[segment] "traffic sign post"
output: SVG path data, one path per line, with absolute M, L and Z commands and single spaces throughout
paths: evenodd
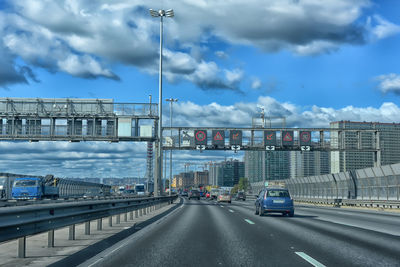
M 300 131 L 299 134 L 300 146 L 311 146 L 311 132 L 309 131 Z
M 231 130 L 230 133 L 230 145 L 232 146 L 236 145 L 238 146 L 242 146 L 242 131 L 240 130 Z
M 231 148 L 236 154 L 237 152 L 238 151 L 239 151 L 241 147 L 239 146 L 241 145 L 232 145 Z
M 198 145 L 202 145 L 206 146 L 207 144 L 207 131 L 205 130 L 196 130 L 195 132 L 194 130 L 195 143 L 196 147 Z
M 282 145 L 285 146 L 293 146 L 294 144 L 294 132 L 292 131 L 282 131 L 281 133 Z
M 225 134 L 224 130 L 213 130 L 212 133 L 212 145 L 221 146 L 225 146 Z
M 275 148 L 276 144 L 276 132 L 274 131 L 264 131 L 264 145 L 267 146 L 274 146 Z
M 200 150 L 201 153 L 203 149 L 204 151 L 206 147 L 205 145 L 196 145 L 196 149 L 199 150 Z

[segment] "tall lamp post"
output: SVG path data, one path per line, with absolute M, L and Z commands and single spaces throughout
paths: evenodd
M 150 13 L 152 17 L 160 17 L 160 43 L 159 66 L 159 92 L 158 115 L 159 119 L 158 128 L 158 136 L 157 159 L 157 173 L 156 178 L 154 182 L 154 196 L 159 196 L 159 182 L 161 182 L 162 172 L 162 55 L 163 33 L 163 17 L 173 17 L 174 13 L 172 9 L 166 10 L 160 10 L 156 11 L 150 8 Z
M 170 133 L 171 141 L 172 142 L 172 110 L 173 102 L 177 102 L 179 100 L 177 99 L 170 98 L 165 100 L 168 102 L 170 102 Z M 173 152 L 172 148 L 173 142 L 172 144 L 171 142 L 170 158 L 170 164 L 169 168 L 170 172 L 169 187 L 169 195 L 171 195 L 171 191 L 172 173 L 172 152 Z

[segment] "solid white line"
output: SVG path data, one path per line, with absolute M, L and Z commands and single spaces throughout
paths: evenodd
M 252 225 L 255 224 L 255 223 L 248 219 L 244 219 L 246 222 Z
M 233 213 L 234 211 L 230 209 L 229 208 L 229 212 Z
M 326 267 L 326 266 L 314 259 L 305 253 L 303 252 L 295 252 L 296 254 L 308 262 L 312 265 L 316 267 Z

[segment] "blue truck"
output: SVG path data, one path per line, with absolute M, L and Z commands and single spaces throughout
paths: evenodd
M 15 178 L 13 185 L 12 192 L 12 199 L 43 199 L 45 198 L 56 199 L 59 197 L 59 189 L 57 186 L 57 179 L 51 175 L 47 175 L 45 178 L 39 177 L 27 177 Z

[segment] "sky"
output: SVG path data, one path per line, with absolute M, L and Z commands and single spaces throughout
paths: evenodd
M 150 16 L 149 9 L 173 9 L 175 16 L 164 20 L 163 69 L 163 97 L 177 99 L 173 109 L 175 126 L 251 127 L 251 119 L 264 109 L 267 116 L 285 117 L 288 127 L 329 127 L 329 122 L 338 120 L 400 122 L 399 98 L 400 94 L 400 0 L 247 0 L 149 1 L 129 0 L 0 0 L 0 97 L 77 98 L 110 98 L 116 102 L 147 103 L 151 94 L 156 102 L 158 98 L 159 37 L 160 20 Z M 27 143 L 23 142 L 0 142 L 0 171 L 5 172 L 36 174 L 51 173 L 66 177 L 111 177 L 144 176 L 146 143 L 126 143 L 112 144 L 97 142 L 74 143 L 54 142 Z M 228 152 L 203 153 L 186 151 L 174 153 L 174 173 L 182 171 L 184 162 L 217 161 L 227 158 L 239 158 L 244 154 Z M 169 110 L 167 104 L 164 108 L 164 124 L 169 123 Z

